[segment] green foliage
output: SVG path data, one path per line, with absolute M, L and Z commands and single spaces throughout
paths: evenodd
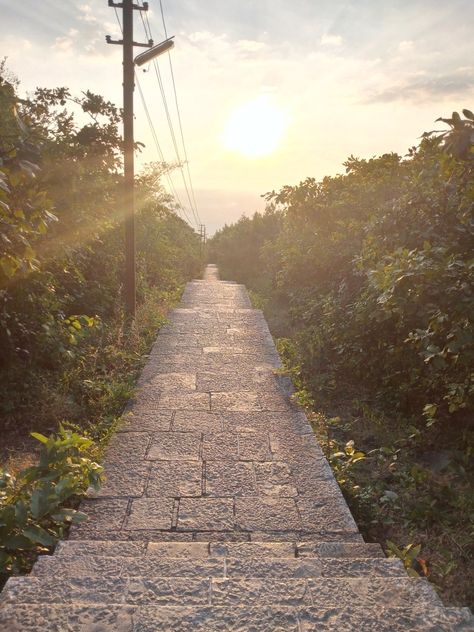
M 47 437 L 39 433 L 31 433 L 42 445 L 38 465 L 26 469 L 13 476 L 2 470 L 0 474 L 0 573 L 8 573 L 21 571 L 29 565 L 33 556 L 53 546 L 70 524 L 83 521 L 87 517 L 75 509 L 79 497 L 84 495 L 89 485 L 97 489 L 101 481 L 102 468 L 90 458 L 93 447 L 92 440 L 60 427 L 58 436 Z
M 407 546 L 401 549 L 391 541 L 387 540 L 386 546 L 387 544 L 386 552 L 388 557 L 392 557 L 400 559 L 403 563 L 405 568 L 410 576 L 417 578 L 420 574 L 416 569 L 416 567 L 420 567 L 419 555 L 421 551 L 421 545 L 408 544 Z M 422 564 L 421 568 L 423 572 L 421 574 L 426 575 L 428 574 L 426 564 Z
M 36 432 L 34 436 L 44 443 L 38 467 L 2 477 L 2 500 L 0 534 L 0 568 L 11 573 L 27 568 L 36 551 L 52 545 L 71 521 L 82 518 L 74 509 L 75 498 L 97 479 L 99 471 L 87 454 L 93 448 L 91 440 L 79 437 L 85 432 L 100 446 L 107 438 L 133 391 L 135 378 L 157 330 L 165 322 L 167 309 L 178 300 L 184 283 L 201 269 L 199 236 L 177 215 L 175 205 L 160 185 L 160 177 L 171 167 L 161 164 L 152 165 L 136 178 L 137 318 L 131 327 L 125 325 L 121 299 L 124 250 L 121 157 L 121 111 L 110 102 L 88 91 L 76 96 L 64 87 L 49 89 L 38 88 L 28 100 L 18 97 L 18 83 L 0 63 L 0 430 L 2 434 L 1 459 L 7 458 L 7 448 L 19 441 L 29 444 L 27 435 L 31 429 L 50 432 L 63 422 L 59 437 L 47 439 Z
M 339 387 L 364 394 L 375 406 L 387 411 L 395 409 L 419 424 L 440 422 L 448 429 L 451 420 L 467 424 L 474 405 L 472 314 L 474 310 L 473 273 L 473 223 L 474 185 L 472 173 L 473 122 L 467 109 L 463 120 L 457 115 L 446 121 L 452 129 L 441 134 L 428 134 L 404 159 L 392 153 L 368 160 L 347 159 L 345 175 L 324 178 L 320 183 L 310 177 L 298 185 L 267 194 L 267 213 L 222 229 L 210 242 L 210 253 L 228 276 L 244 282 L 261 295 L 272 324 L 274 310 L 286 310 L 286 336 L 291 335 L 303 382 L 312 395 L 327 396 Z
M 441 120 L 450 127 L 445 131 L 424 134 L 419 145 L 405 155 L 387 154 L 367 160 L 350 157 L 345 164 L 345 173 L 319 182 L 312 178 L 267 194 L 267 212 L 224 228 L 208 243 L 212 260 L 221 266 L 226 278 L 240 280 L 257 293 L 274 335 L 281 337 L 277 346 L 296 389 L 296 398 L 310 411 L 313 424 L 359 525 L 367 539 L 422 543 L 434 578 L 457 604 L 472 600 L 473 521 L 472 458 L 474 451 L 474 336 L 471 319 L 474 312 L 474 177 L 474 118 L 469 109 Z M 421 573 L 415 547 L 399 548 L 399 558 L 413 563 L 414 572 Z

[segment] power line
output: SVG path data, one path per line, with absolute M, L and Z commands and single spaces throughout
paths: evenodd
M 148 107 L 137 75 L 135 75 L 137 85 L 142 103 L 152 136 L 156 145 L 157 151 L 162 163 L 166 163 L 152 119 L 150 115 Z M 178 204 L 178 212 L 180 209 L 183 213 L 187 222 L 191 225 L 191 222 L 175 188 L 169 172 L 166 172 L 166 176 L 168 180 L 171 192 Z
M 158 138 L 142 89 L 137 75 L 135 72 L 135 77 L 142 103 L 152 136 L 156 145 L 157 151 L 162 163 L 166 163 Z M 178 205 L 176 209 L 178 212 L 182 211 L 187 222 L 191 225 L 192 223 L 180 199 L 172 180 L 170 173 L 167 170 L 166 174 L 172 195 L 175 199 Z M 123 35 L 123 28 L 116 7 L 114 7 L 115 16 L 120 30 Z M 148 35 L 143 17 L 143 12 L 140 10 L 140 14 L 145 29 L 145 33 L 148 39 L 151 39 L 151 30 Z
M 178 161 L 187 198 L 197 226 L 199 229 L 200 220 L 191 176 L 182 126 L 181 119 L 177 97 L 176 88 L 172 66 L 171 57 L 169 56 L 170 69 L 172 80 L 179 125 L 189 183 L 189 188 L 187 183 L 183 168 L 183 162 L 181 159 L 179 150 L 165 93 L 162 79 L 158 64 L 154 59 L 154 66 L 155 72 L 162 97 L 171 137 Z M 142 19 L 146 36 L 152 39 L 151 28 L 147 15 Z M 160 5 L 163 21 L 163 23 L 166 39 L 167 35 L 166 25 L 164 19 L 162 3 L 160 1 Z
M 185 162 L 187 170 L 191 191 L 199 222 L 201 221 L 199 216 L 190 169 L 185 140 L 184 137 L 183 129 L 179 104 L 177 94 L 176 85 L 173 68 L 171 55 L 168 52 L 168 57 L 175 101 L 176 108 L 182 144 L 185 158 Z M 166 24 L 165 20 L 162 0 L 160 0 L 160 8 L 165 38 L 168 39 Z M 145 17 L 148 23 L 148 16 Z M 151 36 L 151 30 L 150 32 L 150 38 Z

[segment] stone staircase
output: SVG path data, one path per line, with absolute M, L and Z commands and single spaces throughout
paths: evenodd
M 72 529 L 70 540 L 59 543 L 54 555 L 39 558 L 30 576 L 10 578 L 0 599 L 0 630 L 61 632 L 252 631 L 438 631 L 474 630 L 474 621 L 468 608 L 445 608 L 427 580 L 408 577 L 400 561 L 385 558 L 379 545 L 364 543 L 304 415 L 289 399 L 290 385 L 273 372 L 280 363 L 261 312 L 251 309 L 244 287 L 218 281 L 216 268 L 208 266 L 204 280 L 188 284 L 181 309 L 175 310 L 168 325 L 161 331 L 139 383 L 139 391 L 109 447 L 105 464 L 108 478 L 101 490 L 82 503 L 90 521 Z

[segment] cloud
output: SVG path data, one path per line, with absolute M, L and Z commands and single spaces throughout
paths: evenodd
M 342 36 L 338 35 L 328 34 L 323 34 L 321 38 L 320 43 L 322 46 L 333 47 L 339 47 L 343 44 L 343 40 Z
M 451 73 L 434 75 L 420 74 L 408 77 L 396 83 L 392 83 L 381 89 L 372 91 L 364 102 L 369 103 L 385 103 L 397 101 L 428 101 L 443 98 L 466 98 L 467 94 L 474 90 L 474 68 L 464 67 Z
M 81 14 L 78 19 L 85 21 L 86 22 L 97 22 L 98 20 L 92 9 L 89 5 L 85 4 L 78 7 Z
M 252 40 L 238 40 L 236 44 L 239 50 L 245 53 L 254 53 L 262 51 L 266 46 L 264 42 Z
M 402 40 L 398 45 L 398 50 L 400 53 L 404 53 L 413 51 L 414 47 L 414 42 L 411 40 Z
M 79 33 L 78 29 L 70 28 L 66 36 L 58 37 L 56 38 L 55 43 L 50 47 L 54 50 L 61 53 L 70 53 L 77 44 L 77 37 Z

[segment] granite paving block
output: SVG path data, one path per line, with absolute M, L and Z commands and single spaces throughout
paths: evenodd
M 150 464 L 142 462 L 132 462 L 126 468 L 121 464 L 114 463 L 109 465 L 106 470 L 105 479 L 98 491 L 93 491 L 89 493 L 89 497 L 138 497 L 142 496 L 146 488 L 150 469 Z
M 256 462 L 254 466 L 256 477 L 258 493 L 266 496 L 289 497 L 294 497 L 298 495 L 298 491 L 292 474 L 290 465 L 286 462 L 278 461 L 263 463 Z
M 235 502 L 236 516 L 236 524 L 239 528 L 247 530 L 268 531 L 277 530 L 282 528 L 296 531 L 302 528 L 302 522 L 294 499 L 286 498 L 256 498 L 247 497 L 243 498 L 236 498 Z
M 233 499 L 229 498 L 182 498 L 179 503 L 177 530 L 190 530 L 197 531 L 208 530 L 212 531 L 227 530 L 233 529 L 234 522 Z
M 90 531 L 95 532 L 102 532 L 105 534 L 109 531 L 120 530 L 127 515 L 128 499 L 114 499 L 100 498 L 98 499 L 83 500 L 81 504 L 81 511 L 87 515 L 87 521 L 71 526 L 71 533 L 77 538 L 87 538 Z
M 6 632 L 66 632 L 132 632 L 134 628 L 133 616 L 136 612 L 136 607 L 111 605 L 103 607 L 83 605 L 79 604 L 65 608 L 64 605 L 54 606 L 41 604 L 35 605 L 11 605 L 0 609 L 0 628 Z
M 130 433 L 140 431 L 150 434 L 161 431 L 169 431 L 173 415 L 172 411 L 159 412 L 151 411 L 147 409 L 139 411 L 137 407 L 125 413 L 121 419 L 117 428 L 117 433 Z
M 203 485 L 203 466 L 201 462 L 197 461 L 184 461 L 186 460 L 172 461 L 170 460 L 153 462 L 146 490 L 146 496 L 151 497 L 161 497 L 201 496 Z
M 252 496 L 257 494 L 257 488 L 252 463 L 217 461 L 208 461 L 205 470 L 205 489 L 206 495 L 219 497 L 230 496 Z
M 223 432 L 219 433 L 205 433 L 203 436 L 202 453 L 202 457 L 204 461 L 213 460 L 239 460 L 238 437 L 236 433 L 226 432 L 228 433 Z
M 270 448 L 269 436 L 267 433 L 251 432 L 246 433 L 238 433 L 239 459 L 243 461 L 268 461 L 272 460 L 272 455 Z
M 106 468 L 110 465 L 114 464 L 121 465 L 128 464 L 132 461 L 138 462 L 143 460 L 151 439 L 152 433 L 146 432 L 129 432 L 125 433 L 121 432 L 114 435 L 107 446 L 105 455 L 104 464 Z
M 210 554 L 209 543 L 205 542 L 150 542 L 146 550 L 146 556 L 151 557 L 155 556 L 162 557 L 179 558 L 183 557 L 188 558 L 207 558 Z
M 136 616 L 134 632 L 191 632 L 261 632 L 299 632 L 299 626 L 296 612 L 281 607 L 248 608 L 221 608 L 217 607 L 195 608 L 184 606 L 178 610 L 168 607 L 147 606 L 140 609 Z
M 147 459 L 154 460 L 197 460 L 200 458 L 201 438 L 201 433 L 165 432 L 167 433 L 156 433 L 153 437 L 149 450 L 147 454 Z
M 188 577 L 164 577 L 156 578 L 132 577 L 128 580 L 125 598 L 126 603 L 130 605 L 142 605 L 151 604 L 155 605 L 180 606 L 184 603 L 190 606 L 205 605 L 209 603 L 210 583 L 210 579 L 200 578 Z
M 298 498 L 296 502 L 301 516 L 301 522 L 302 528 L 311 530 L 332 531 L 358 531 L 357 526 L 343 498 L 337 498 L 330 500 L 326 498 L 320 499 L 314 499 Z
M 173 419 L 172 430 L 178 432 L 202 432 L 207 433 L 218 432 L 222 432 L 223 428 L 223 422 L 222 415 L 219 413 L 204 411 L 176 411 Z
M 282 606 L 312 605 L 310 593 L 306 579 L 275 579 L 271 577 L 263 579 L 253 578 L 248 580 L 212 579 L 212 604 L 218 606 L 249 606 L 275 604 Z
M 211 392 L 211 410 L 218 411 L 223 411 L 227 410 L 232 411 L 255 411 L 262 410 L 262 406 L 260 405 L 259 394 L 253 391 L 239 391 L 237 392 Z
M 124 527 L 127 529 L 132 529 L 136 530 L 143 529 L 171 529 L 174 503 L 173 499 L 165 498 L 139 498 L 132 501 L 130 514 L 127 518 Z

